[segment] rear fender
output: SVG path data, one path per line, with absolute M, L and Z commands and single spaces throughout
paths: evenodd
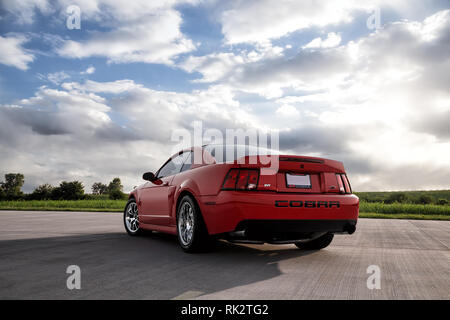
M 187 192 L 193 196 L 195 201 L 199 206 L 201 211 L 200 203 L 197 196 L 199 193 L 199 188 L 197 184 L 191 179 L 187 179 L 181 183 L 180 187 L 175 191 L 173 204 L 171 210 L 171 224 L 176 225 L 176 213 L 179 201 L 181 200 L 181 196 Z
M 136 189 L 132 191 L 131 191 L 128 197 L 128 200 L 131 200 L 133 197 L 137 202 L 138 197 L 137 196 L 137 191 Z

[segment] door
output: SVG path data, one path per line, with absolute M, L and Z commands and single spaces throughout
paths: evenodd
M 146 186 L 142 189 L 139 199 L 139 211 L 140 221 L 146 224 L 169 225 L 170 219 L 170 211 L 173 205 L 174 195 L 176 187 L 171 184 L 175 175 L 180 172 L 182 166 L 187 154 L 183 153 L 171 159 L 169 159 L 157 173 L 158 180 L 151 182 L 147 182 Z

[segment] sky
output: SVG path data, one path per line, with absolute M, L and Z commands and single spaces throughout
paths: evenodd
M 38 185 L 45 183 L 57 185 L 62 181 L 81 180 L 89 193 L 92 183 L 99 181 L 106 183 L 119 176 L 126 192 L 141 183 L 142 172 L 156 171 L 173 152 L 173 131 L 180 129 L 192 130 L 194 121 L 201 121 L 204 129 L 277 130 L 282 153 L 325 157 L 343 161 L 354 191 L 450 189 L 450 2 L 422 0 L 359 1 L 213 0 L 54 0 L 0 0 L 0 176 L 11 171 L 25 174 L 24 192 L 30 192 Z M 79 29 L 71 5 L 80 10 Z

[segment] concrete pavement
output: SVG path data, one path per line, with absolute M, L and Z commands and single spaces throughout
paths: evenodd
M 199 254 L 186 254 L 179 248 L 176 237 L 162 234 L 154 234 L 141 237 L 130 237 L 124 232 L 121 213 L 52 212 L 0 211 L 0 298 L 65 299 L 254 299 L 450 299 L 450 222 L 444 221 L 360 219 L 355 235 L 337 235 L 329 247 L 320 251 L 301 251 L 293 245 L 236 245 L 221 241 L 214 252 Z M 70 265 L 78 265 L 81 269 L 81 290 L 68 290 L 66 286 L 66 268 Z M 381 289 L 368 290 L 366 283 L 369 276 L 366 272 L 369 265 L 378 265 L 381 271 Z

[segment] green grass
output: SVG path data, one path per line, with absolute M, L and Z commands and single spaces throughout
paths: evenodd
M 369 202 L 361 201 L 360 206 L 360 217 L 365 218 L 383 218 L 408 219 L 450 220 L 450 206 L 434 205 L 408 204 L 398 203 L 390 204 L 386 204 L 379 202 Z M 0 210 L 19 210 L 66 211 L 121 212 L 124 208 L 127 201 L 122 200 L 98 199 L 90 200 L 42 200 L 20 201 L 0 201 Z
M 428 215 L 419 214 L 399 213 L 392 214 L 376 213 L 364 212 L 360 212 L 359 217 L 360 218 L 366 218 L 389 219 L 400 219 L 423 220 L 445 220 L 450 221 L 450 216 L 448 215 L 432 215 L 434 214 Z
M 405 194 L 410 202 L 415 202 L 422 196 L 430 196 L 435 204 L 439 199 L 446 199 L 450 204 L 450 190 L 428 190 L 426 191 L 393 191 L 371 192 L 354 192 L 361 200 L 369 202 L 382 202 L 388 200 L 392 195 L 399 194 Z
M 104 200 L 41 200 L 19 201 L 0 201 L 0 210 L 23 210 L 64 211 L 121 211 L 125 208 L 126 200 L 112 200 L 106 199 Z
M 450 215 L 450 206 L 446 205 L 435 205 L 409 204 L 399 203 L 387 204 L 376 202 L 372 203 L 361 201 L 360 204 L 360 212 L 366 212 L 382 214 L 397 214 L 401 213 L 427 215 Z

